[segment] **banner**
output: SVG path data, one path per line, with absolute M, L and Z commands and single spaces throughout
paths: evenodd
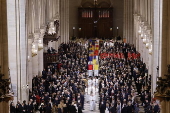
M 91 64 L 89 65 L 88 66 L 88 70 L 93 70 L 93 65 Z

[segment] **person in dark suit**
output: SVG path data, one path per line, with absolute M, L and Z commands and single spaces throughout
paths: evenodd
M 153 110 L 154 112 L 155 113 L 159 113 L 160 110 L 159 106 L 155 101 L 154 106 Z
M 47 51 L 49 55 L 50 53 L 51 55 L 52 50 L 51 52 L 50 46 Z
M 132 113 L 132 108 L 133 110 L 132 105 L 131 101 L 130 100 L 128 103 L 127 109 L 127 113 Z
M 45 113 L 46 110 L 44 104 L 42 103 L 40 107 L 40 113 Z
M 82 109 L 84 110 L 84 96 L 83 91 L 80 96 L 80 100 Z
M 10 107 L 10 113 L 16 113 L 16 109 L 14 104 L 15 103 L 11 102 Z
M 73 101 L 70 107 L 70 113 L 77 113 L 76 106 L 75 108 L 74 103 Z
M 81 103 L 78 103 L 78 113 L 82 113 L 82 108 Z
M 16 107 L 16 113 L 22 113 L 23 112 L 23 108 L 19 101 L 18 100 Z
M 27 113 L 33 113 L 33 105 L 31 101 L 30 101 L 27 106 Z
M 116 112 L 115 108 L 114 103 L 112 103 L 109 111 L 111 112 L 109 113 L 116 113 Z
M 105 113 L 106 106 L 104 100 L 102 100 L 102 102 L 100 104 L 100 113 Z
M 47 73 L 45 69 L 42 71 L 42 78 L 45 79 L 47 78 Z
M 51 113 L 52 110 L 51 105 L 52 104 L 48 103 L 45 109 L 46 109 L 46 113 Z
M 125 103 L 122 108 L 121 113 L 128 113 L 127 109 L 127 105 Z

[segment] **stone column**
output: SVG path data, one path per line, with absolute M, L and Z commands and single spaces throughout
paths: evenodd
M 38 75 L 39 75 L 43 74 L 41 73 L 43 70 L 43 64 L 44 66 L 43 61 L 44 61 L 43 58 L 43 48 L 42 49 L 41 47 L 37 48 L 39 49 L 38 52 L 38 61 L 39 59 L 38 64 Z M 41 33 L 40 34 L 39 43 L 37 43 L 41 45 L 38 46 L 41 46 L 42 44 L 42 47 L 43 47 L 43 41 L 45 30 L 46 29 L 41 29 L 40 31 Z
M 9 64 L 11 79 L 13 87 L 15 87 L 15 96 L 14 101 L 16 105 L 16 101 L 19 100 L 21 101 L 26 100 L 27 96 L 27 95 L 26 91 L 22 90 L 24 85 L 25 87 L 27 83 L 26 68 L 26 62 L 27 56 L 26 49 L 27 41 L 25 25 L 25 3 L 26 2 L 25 0 L 19 1 L 15 1 L 7 0 L 7 7 L 8 13 L 7 11 L 8 29 L 8 44 L 9 42 L 8 51 L 10 57 L 9 58 Z
M 25 15 L 26 11 L 25 13 L 25 6 L 26 0 L 20 0 L 19 3 L 20 12 L 19 12 L 20 14 L 19 19 L 20 17 L 19 21 L 20 22 L 19 25 L 20 32 L 19 30 L 20 35 L 19 33 L 20 36 L 18 45 L 20 45 L 19 49 L 18 49 L 20 56 L 20 66 L 21 66 L 19 71 L 21 72 L 21 80 L 20 80 L 22 87 L 21 94 L 22 96 L 21 101 L 26 100 L 27 102 L 28 98 L 28 94 L 26 84 L 27 86 L 27 80 L 26 67 L 27 61 L 26 63 L 27 57 L 27 51 L 26 53 L 27 43 L 26 30 L 25 17 L 26 19 Z M 23 87 L 24 85 L 24 89 Z
M 32 92 L 32 81 L 33 77 L 32 68 L 32 43 L 33 41 L 31 37 L 29 40 L 28 38 L 28 50 L 27 48 L 28 54 L 27 65 L 27 69 L 28 83 L 29 87 Z
M 66 42 L 67 39 L 68 41 L 69 35 L 69 13 L 68 15 L 69 11 L 69 0 L 62 0 L 61 3 L 61 7 L 60 11 L 61 17 L 60 15 L 60 20 L 64 20 L 60 22 L 61 30 L 61 44 L 62 42 Z
M 154 25 L 153 32 L 154 30 L 153 34 L 154 32 L 153 37 L 153 56 L 152 54 L 153 62 L 153 67 L 152 71 L 153 69 L 152 76 L 152 93 L 154 93 L 156 86 L 157 76 L 160 75 L 161 70 L 160 66 L 161 67 L 159 58 L 160 54 L 160 37 L 161 39 L 160 34 L 161 36 L 160 31 L 160 26 L 162 25 L 160 18 L 161 20 L 160 16 L 161 17 L 160 13 L 161 11 L 159 1 L 161 0 L 154 0 L 154 16 L 153 20 L 154 18 L 154 23 L 153 23 Z M 158 65 L 160 69 L 159 68 L 159 72 L 157 71 L 157 67 Z
M 15 96 L 14 99 L 15 105 L 18 99 L 20 99 L 20 94 L 18 94 L 20 91 L 20 87 L 19 89 L 20 83 L 18 80 L 19 76 L 20 76 L 18 72 L 17 74 L 18 69 L 17 62 L 18 55 L 17 52 L 17 36 L 18 36 L 16 31 L 18 28 L 18 26 L 16 24 L 16 20 L 15 16 L 17 15 L 17 11 L 14 9 L 17 7 L 15 3 L 9 0 L 7 0 L 7 11 L 8 9 L 7 16 L 7 20 L 6 18 L 8 24 L 6 24 L 11 26 L 8 26 L 8 50 L 9 56 L 13 56 L 11 57 L 9 57 L 9 62 L 10 60 L 9 66 L 11 78 L 12 83 L 13 87 L 17 88 L 14 91 Z M 5 4 L 2 6 L 6 6 Z M 5 14 L 4 11 L 3 13 Z M 5 0 L 1 0 L 3 1 Z
M 34 33 L 35 29 L 35 12 L 34 8 L 35 10 L 34 5 L 35 4 L 33 0 L 31 2 L 31 6 L 30 4 L 31 8 L 31 12 L 32 12 L 30 16 L 32 21 L 30 22 L 32 22 L 31 25 L 31 30 L 32 32 L 30 33 Z
M 133 40 L 133 35 L 134 37 L 133 32 L 133 28 L 134 22 L 133 13 L 134 15 L 133 10 L 133 0 L 125 0 L 124 3 L 124 28 L 123 32 L 124 30 L 123 37 L 124 38 L 126 38 L 126 42 L 128 43 L 135 44 L 136 43 L 136 39 L 134 38 Z
M 38 69 L 39 69 L 38 65 L 39 67 L 38 63 L 39 59 L 38 61 L 38 41 L 40 34 L 38 33 L 34 33 L 34 40 L 32 48 L 32 50 L 34 45 L 35 47 L 36 52 L 37 50 L 37 55 L 33 56 L 32 57 L 32 62 L 33 76 L 39 75 L 38 74 Z

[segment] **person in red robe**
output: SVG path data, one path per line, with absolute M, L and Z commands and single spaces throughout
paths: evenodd
M 128 59 L 131 59 L 132 56 L 130 52 L 128 52 Z

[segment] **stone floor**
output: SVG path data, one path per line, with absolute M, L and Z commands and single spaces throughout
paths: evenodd
M 85 97 L 85 101 L 83 113 L 100 113 L 99 109 L 99 94 L 96 94 L 96 95 L 98 99 L 97 101 L 96 99 L 97 103 L 96 101 L 96 107 L 94 108 L 97 108 L 93 111 L 90 110 L 90 103 L 88 101 L 88 95 L 86 93 Z

